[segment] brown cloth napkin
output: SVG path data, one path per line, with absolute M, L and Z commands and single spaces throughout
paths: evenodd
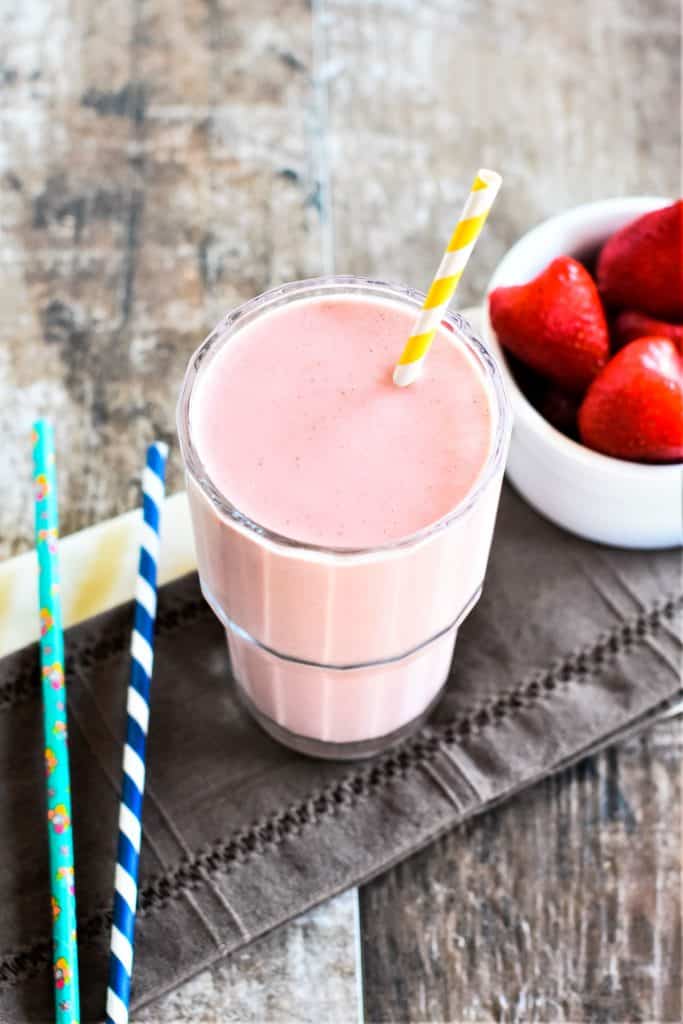
M 506 488 L 483 599 L 461 629 L 448 692 L 428 726 L 402 746 L 376 760 L 354 765 L 315 762 L 287 751 L 266 737 L 242 710 L 229 684 L 227 654 L 221 629 L 202 600 L 195 575 L 162 590 L 154 676 L 133 1003 L 138 1007 L 260 934 L 325 899 L 380 872 L 461 821 L 653 719 L 680 694 L 680 553 L 616 551 L 577 540 L 544 521 Z M 125 606 L 69 630 L 67 643 L 83 1022 L 103 1017 L 131 611 Z M 31 647 L 0 662 L 0 746 L 4 776 L 0 799 L 0 1021 L 41 1022 L 51 1017 L 49 890 L 43 802 L 43 764 L 37 648 Z

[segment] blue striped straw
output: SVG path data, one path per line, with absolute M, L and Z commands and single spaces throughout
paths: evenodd
M 126 738 L 123 755 L 123 781 L 119 817 L 119 833 L 114 885 L 114 900 L 110 950 L 109 978 L 106 1002 L 106 1024 L 124 1024 L 128 1022 L 138 884 L 138 871 L 142 829 L 142 812 L 145 778 L 145 758 L 149 713 L 150 688 L 153 664 L 153 645 L 156 610 L 157 566 L 161 506 L 163 501 L 166 461 L 168 453 L 168 445 L 158 442 L 149 446 L 143 480 L 143 523 L 138 576 L 136 586 L 134 626 L 131 644 L 132 665 L 127 698 Z

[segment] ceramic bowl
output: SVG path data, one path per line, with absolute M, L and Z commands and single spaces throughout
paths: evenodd
M 645 549 L 670 547 L 683 543 L 683 517 L 682 510 L 683 468 L 682 464 L 648 465 L 612 458 L 590 450 L 559 432 L 537 412 L 518 387 L 490 322 L 487 296 L 496 286 L 523 284 L 538 274 L 555 257 L 568 254 L 582 259 L 594 253 L 612 233 L 645 212 L 670 204 L 670 199 L 645 196 L 605 200 L 583 205 L 549 219 L 523 236 L 508 252 L 495 271 L 488 288 L 483 317 L 485 338 L 498 356 L 514 414 L 514 426 L 507 471 L 511 483 L 533 507 L 560 526 L 584 538 L 614 546 Z

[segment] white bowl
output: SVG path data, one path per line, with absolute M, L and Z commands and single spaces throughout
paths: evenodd
M 514 426 L 507 468 L 508 479 L 534 508 L 562 527 L 582 537 L 610 545 L 633 548 L 665 548 L 683 543 L 683 516 L 682 512 L 683 468 L 681 464 L 646 465 L 605 456 L 580 445 L 559 432 L 536 411 L 517 386 L 491 324 L 488 309 L 488 293 L 498 286 L 521 284 L 536 276 L 552 259 L 560 255 L 583 256 L 599 247 L 612 233 L 645 212 L 667 205 L 672 200 L 655 197 L 616 198 L 583 205 L 546 221 L 522 237 L 509 251 L 492 276 L 485 301 L 483 319 L 485 336 L 502 364 L 503 376 L 514 413 Z

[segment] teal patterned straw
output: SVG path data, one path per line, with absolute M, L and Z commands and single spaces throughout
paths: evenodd
M 39 566 L 40 641 L 46 776 L 47 780 L 47 809 L 51 887 L 54 986 L 57 1024 L 79 1024 L 79 1000 L 71 804 L 67 733 L 67 719 L 64 665 L 64 648 L 57 553 L 58 523 L 57 487 L 53 431 L 50 423 L 40 420 L 34 424 L 33 437 L 36 542 Z

